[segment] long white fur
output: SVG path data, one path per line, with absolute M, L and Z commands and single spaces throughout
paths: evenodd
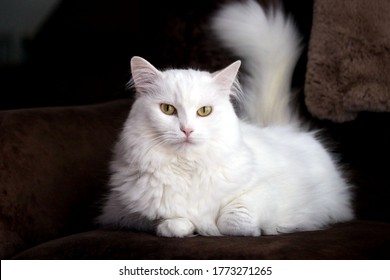
M 279 10 L 272 11 L 272 16 L 266 15 L 260 6 L 251 0 L 241 4 L 232 4 L 224 7 L 217 18 L 219 36 L 235 21 L 247 22 L 228 32 L 232 36 L 243 36 L 243 40 L 231 42 L 231 47 L 240 51 L 239 55 L 253 60 L 250 68 L 251 82 L 247 89 L 253 101 L 243 105 L 249 120 L 238 119 L 230 100 L 240 63 L 236 62 L 215 74 L 191 69 L 159 71 L 144 59 L 137 57 L 132 58 L 131 65 L 137 96 L 116 146 L 111 167 L 110 191 L 103 207 L 99 223 L 105 226 L 142 230 L 155 230 L 159 236 L 174 237 L 183 237 L 195 234 L 208 235 L 225 235 L 258 236 L 262 234 L 276 234 L 301 230 L 317 230 L 331 223 L 347 221 L 353 218 L 350 189 L 330 155 L 311 132 L 301 131 L 289 106 L 289 86 L 293 65 L 298 53 L 298 46 L 295 40 L 288 39 L 273 51 L 274 61 L 261 49 L 271 49 L 269 40 L 284 41 L 278 37 L 296 38 L 296 31 Z M 264 40 L 252 38 L 252 43 L 246 42 L 248 29 L 262 29 L 261 34 L 273 34 Z M 176 107 L 176 114 L 166 115 L 159 109 L 162 102 Z M 212 106 L 212 113 L 206 117 L 200 117 L 196 113 L 202 106 Z M 192 132 L 188 137 L 183 132 L 183 128 Z M 238 44 L 249 45 L 247 50 Z M 263 102 L 270 106 L 270 111 Z
M 244 105 L 247 118 L 260 125 L 286 124 L 296 122 L 296 116 L 290 102 L 292 94 L 290 93 L 292 74 L 300 53 L 300 38 L 292 19 L 286 16 L 280 8 L 270 7 L 267 12 L 253 0 L 243 2 L 232 3 L 222 8 L 213 18 L 212 25 L 214 32 L 224 45 L 242 58 L 249 74 L 244 84 L 244 90 L 246 98 Z

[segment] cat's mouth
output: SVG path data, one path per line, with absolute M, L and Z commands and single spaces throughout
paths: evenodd
M 184 147 L 184 148 L 189 147 L 195 146 L 197 144 L 196 140 L 191 137 L 183 137 L 185 138 L 181 138 L 178 142 L 178 144 L 181 148 Z
M 181 143 L 184 145 L 191 145 L 195 144 L 193 140 L 191 138 L 187 137 L 183 139 Z
M 173 146 L 177 149 L 181 150 L 182 149 L 186 149 L 196 147 L 202 144 L 202 140 L 197 138 L 198 137 L 193 137 L 192 135 L 189 137 L 180 137 L 176 138 L 176 140 L 172 142 Z

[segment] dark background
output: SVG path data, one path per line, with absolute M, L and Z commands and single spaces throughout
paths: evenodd
M 129 59 L 135 55 L 143 56 L 158 67 L 196 67 L 211 71 L 224 66 L 233 61 L 227 52 L 222 50 L 208 30 L 208 22 L 211 15 L 221 4 L 230 0 L 145 1 L 133 0 L 63 0 L 49 16 L 33 38 L 25 39 L 22 46 L 26 58 L 21 65 L 0 65 L 0 110 L 20 108 L 85 104 L 95 103 L 128 96 L 131 94 L 125 91 L 125 85 L 129 78 Z M 306 42 L 310 33 L 312 1 L 300 1 L 299 6 L 293 5 L 292 1 L 285 1 L 286 10 L 292 13 L 303 34 Z M 296 80 L 297 84 L 303 85 L 304 71 L 301 70 Z M 268 3 L 273 1 L 261 1 Z

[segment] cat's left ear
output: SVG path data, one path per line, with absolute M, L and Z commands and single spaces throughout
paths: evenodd
M 141 93 L 146 89 L 152 84 L 154 83 L 156 79 L 160 76 L 161 72 L 158 70 L 151 64 L 146 60 L 140 57 L 136 56 L 135 56 L 131 59 L 130 63 L 132 75 L 132 80 L 133 78 L 134 85 L 137 90 L 137 92 Z
M 241 64 L 241 63 L 240 59 L 222 70 L 217 72 L 213 73 L 213 80 L 222 87 L 223 91 L 224 90 L 230 91 L 234 83 L 239 69 Z

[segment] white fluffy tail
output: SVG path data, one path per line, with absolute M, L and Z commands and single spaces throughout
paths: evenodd
M 293 22 L 281 9 L 271 8 L 266 12 L 259 4 L 252 0 L 225 5 L 212 20 L 212 28 L 225 47 L 230 49 L 243 60 L 244 65 L 248 71 L 249 75 L 243 86 L 244 93 L 243 112 L 249 121 L 263 126 L 290 124 L 295 123 L 297 119 L 290 102 L 291 96 L 291 81 L 294 69 L 300 53 L 300 39 Z

